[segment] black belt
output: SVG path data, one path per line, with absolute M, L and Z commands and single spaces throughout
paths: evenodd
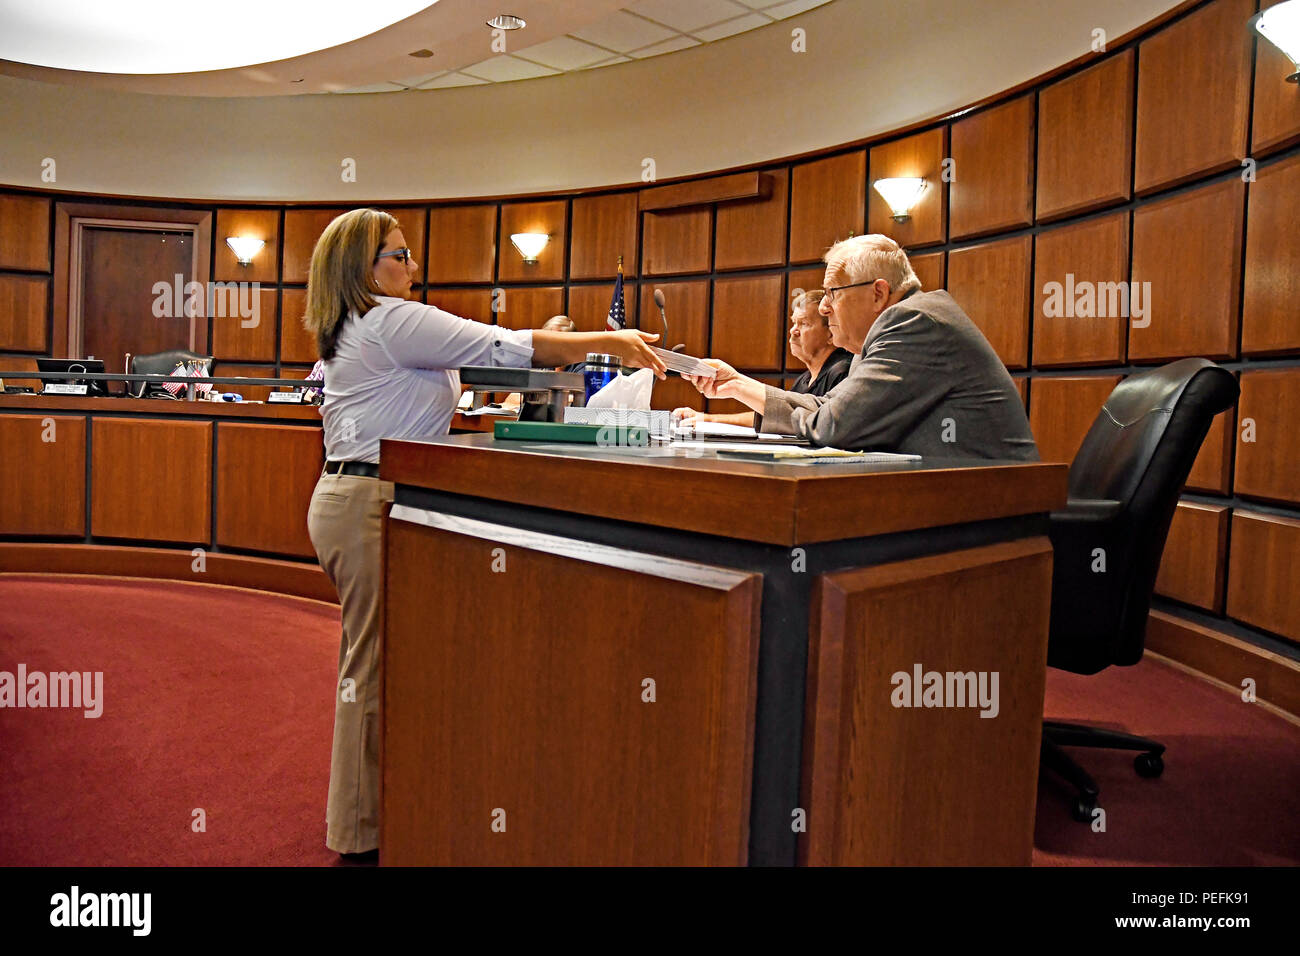
M 324 474 L 348 475 L 377 478 L 379 474 L 379 464 L 357 461 L 325 461 Z

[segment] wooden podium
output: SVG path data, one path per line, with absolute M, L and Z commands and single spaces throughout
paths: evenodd
M 617 449 L 497 441 L 487 435 L 461 435 L 423 442 L 384 441 L 380 476 L 396 483 L 395 502 L 385 522 L 381 860 L 386 865 L 1029 864 L 1032 842 L 1051 583 L 1047 512 L 1066 503 L 1066 465 L 966 461 L 806 466 L 739 462 L 684 448 Z M 922 677 L 904 699 L 901 675 Z

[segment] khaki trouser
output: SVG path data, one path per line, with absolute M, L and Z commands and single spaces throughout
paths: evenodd
M 381 520 L 385 504 L 393 499 L 393 483 L 365 477 L 322 474 L 314 491 L 308 512 L 308 530 L 322 567 L 338 592 L 342 613 L 342 633 L 328 802 L 326 846 L 339 853 L 364 852 L 378 847 L 379 791 L 379 728 L 381 583 L 380 572 Z

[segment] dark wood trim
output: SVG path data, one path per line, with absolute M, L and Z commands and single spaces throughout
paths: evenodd
M 638 197 L 640 211 L 661 210 L 702 205 L 738 199 L 758 197 L 763 194 L 765 185 L 769 196 L 772 184 L 770 179 L 755 171 L 712 178 L 691 180 L 673 185 L 660 186 L 641 190 Z

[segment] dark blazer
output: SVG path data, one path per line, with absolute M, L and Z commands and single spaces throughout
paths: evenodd
M 825 396 L 802 395 L 768 386 L 761 421 L 757 426 L 763 431 L 798 435 L 818 446 L 892 451 L 944 458 L 962 457 L 1037 461 L 1038 454 L 1023 405 L 1010 375 L 984 336 L 946 291 L 913 292 L 882 312 L 869 331 L 860 354 L 854 357 L 848 376 Z

